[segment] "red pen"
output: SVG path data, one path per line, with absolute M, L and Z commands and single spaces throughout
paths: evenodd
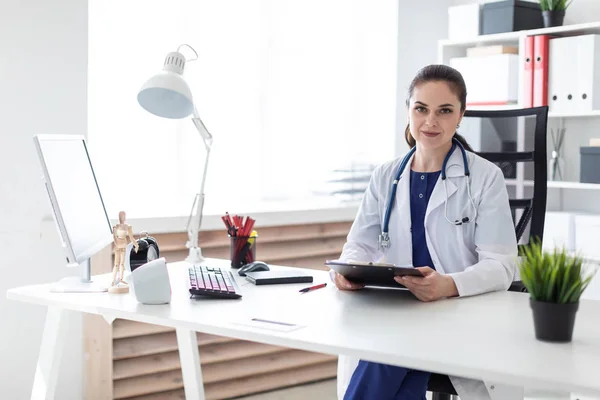
M 320 284 L 302 289 L 298 291 L 304 293 L 305 293 L 310 291 L 325 287 L 326 287 L 327 283 L 324 283 Z

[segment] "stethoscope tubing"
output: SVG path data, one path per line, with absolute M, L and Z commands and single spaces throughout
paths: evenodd
M 470 171 L 468 163 L 466 151 L 461 143 L 454 137 L 452 146 L 445 158 L 442 165 L 441 176 L 445 191 L 445 199 L 444 212 L 446 220 L 451 224 L 458 226 L 475 220 L 477 216 L 477 209 L 472 198 L 471 187 L 471 180 Z M 475 213 L 472 218 L 466 217 L 452 221 L 447 217 L 447 209 L 448 195 L 446 179 L 447 179 L 446 172 L 447 163 L 451 155 L 455 150 L 457 146 L 460 149 L 463 160 L 464 168 L 464 174 L 467 181 L 467 191 L 470 203 Z M 410 159 L 417 149 L 415 145 L 404 157 L 398 169 L 392 185 L 389 201 L 387 205 L 383 225 L 382 232 L 379 236 L 379 243 L 381 247 L 389 247 L 389 223 L 392 209 L 396 194 L 397 188 L 400 178 Z

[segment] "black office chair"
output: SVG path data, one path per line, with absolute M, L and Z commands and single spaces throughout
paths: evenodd
M 548 106 L 523 109 L 495 111 L 466 111 L 459 131 L 479 155 L 499 166 L 504 174 L 509 192 L 509 203 L 511 208 L 520 255 L 523 247 L 533 238 L 543 239 L 547 192 L 547 128 Z M 447 375 L 432 373 L 428 385 L 428 391 L 433 392 L 433 400 L 450 400 L 452 395 L 458 395 Z M 525 286 L 517 279 L 508 290 L 526 292 Z M 518 188 L 519 178 L 528 183 Z M 531 163 L 525 165 L 518 163 Z

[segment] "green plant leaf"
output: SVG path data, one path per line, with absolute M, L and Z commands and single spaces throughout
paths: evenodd
M 528 290 L 533 300 L 556 303 L 570 303 L 577 302 L 591 280 L 596 271 L 584 278 L 583 273 L 583 257 L 579 255 L 572 255 L 564 248 L 555 248 L 552 252 L 544 251 L 539 240 L 532 240 L 530 244 L 523 247 L 519 264 L 519 270 L 522 281 Z
M 539 0 L 540 8 L 543 11 L 565 11 L 571 4 L 573 0 Z
M 567 269 L 562 269 L 562 274 L 560 282 L 561 282 L 560 289 L 558 295 L 558 299 L 559 304 L 561 301 L 559 300 L 566 298 L 566 292 L 568 291 L 568 287 L 570 271 Z
M 579 298 L 578 294 L 580 294 L 579 292 L 581 284 L 581 282 L 574 282 L 571 287 L 567 293 L 565 298 L 561 299 L 561 303 L 569 303 L 574 302 L 572 299 L 575 298 L 575 301 Z
M 548 268 L 548 272 L 549 277 L 547 281 L 546 290 L 546 301 L 550 302 L 554 301 L 553 294 L 556 288 L 555 282 L 557 281 L 557 276 L 559 273 L 560 269 L 558 268 Z

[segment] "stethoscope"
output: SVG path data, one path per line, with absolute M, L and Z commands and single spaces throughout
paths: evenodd
M 445 194 L 445 217 L 448 223 L 458 226 L 475 220 L 477 216 L 477 211 L 471 195 L 471 185 L 470 172 L 468 164 L 466 151 L 460 142 L 455 138 L 453 138 L 453 145 L 443 161 L 441 172 L 441 179 L 444 184 Z M 465 217 L 452 221 L 447 217 L 447 207 L 448 195 L 446 179 L 446 172 L 447 162 L 457 146 L 461 150 L 464 167 L 464 174 L 467 180 L 467 191 L 469 200 L 474 212 L 473 218 Z M 391 192 L 385 215 L 382 232 L 379 236 L 378 242 L 380 247 L 389 248 L 390 243 L 389 232 L 389 224 L 392 206 L 395 200 L 396 191 L 399 180 L 404 170 L 410 159 L 417 149 L 415 145 L 406 155 L 403 159 L 399 167 L 393 183 Z

